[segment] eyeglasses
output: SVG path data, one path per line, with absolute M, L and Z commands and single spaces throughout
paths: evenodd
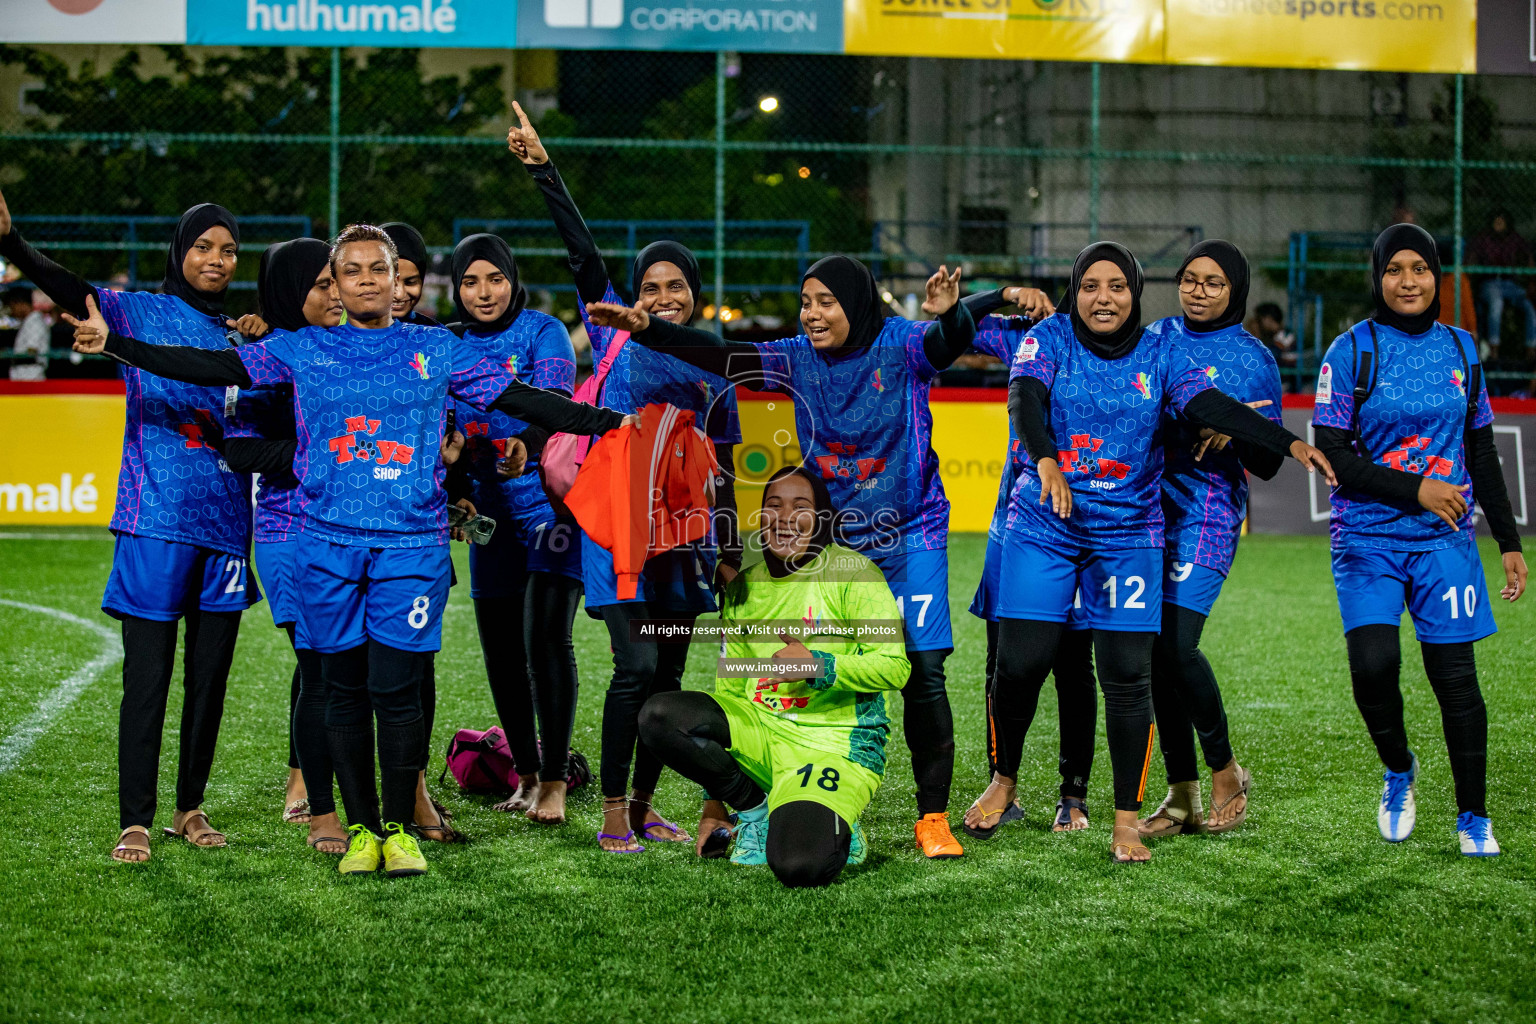
M 1208 297 L 1214 298 L 1220 295 L 1227 286 L 1227 282 L 1218 278 L 1211 278 L 1204 281 L 1198 280 L 1186 274 L 1179 282 L 1178 287 L 1181 292 L 1193 293 L 1198 290 Z

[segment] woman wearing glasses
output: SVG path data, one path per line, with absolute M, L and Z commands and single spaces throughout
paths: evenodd
M 1234 758 L 1221 694 L 1211 666 L 1199 647 L 1202 631 L 1231 566 L 1246 511 L 1248 488 L 1245 470 L 1265 479 L 1273 478 L 1284 460 L 1275 452 L 1198 427 L 1168 413 L 1163 429 L 1164 465 L 1161 499 L 1165 528 L 1161 631 L 1153 645 L 1152 698 L 1169 787 L 1167 797 L 1153 814 L 1137 824 L 1142 837 L 1232 830 L 1246 819 L 1251 776 Z M 1281 382 L 1271 351 L 1243 328 L 1250 273 L 1244 253 L 1228 241 L 1208 240 L 1191 248 L 1176 276 L 1183 315 L 1165 318 L 1147 329 L 1165 336 L 1192 359 L 1214 386 L 1280 424 Z M 1212 775 L 1211 810 L 1203 813 L 1195 746 L 1195 734 Z

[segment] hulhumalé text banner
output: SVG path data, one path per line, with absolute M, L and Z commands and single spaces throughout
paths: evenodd
M 516 44 L 517 4 L 508 0 L 406 0 L 360 3 L 349 0 L 188 0 L 186 22 L 186 40 L 192 44 L 286 46 L 462 47 L 511 48 Z

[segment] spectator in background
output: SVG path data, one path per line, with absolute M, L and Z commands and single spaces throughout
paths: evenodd
M 1507 301 L 1521 307 L 1524 319 L 1524 348 L 1526 356 L 1536 350 L 1536 311 L 1527 294 L 1528 278 L 1494 274 L 1483 278 L 1477 291 L 1483 305 L 1482 318 L 1487 330 L 1485 340 L 1489 345 L 1488 353 L 1497 355 L 1499 349 L 1504 306 Z M 1490 222 L 1490 230 L 1474 237 L 1468 246 L 1467 262 L 1475 266 L 1530 269 L 1533 265 L 1532 249 L 1529 244 L 1515 229 L 1512 217 L 1507 211 L 1502 210 L 1495 213 Z
M 1260 340 L 1272 352 L 1280 369 L 1294 368 L 1297 364 L 1296 340 L 1294 334 L 1285 329 L 1285 313 L 1277 303 L 1265 302 L 1255 307 L 1253 315 L 1244 326 L 1248 333 Z
M 1478 333 L 1478 321 L 1469 274 L 1463 273 L 1458 275 L 1448 269 L 1455 265 L 1454 247 L 1448 241 L 1436 240 L 1442 268 L 1437 294 L 1448 297 L 1442 301 L 1438 321 L 1447 325 L 1460 327 L 1476 337 Z M 1459 320 L 1456 311 L 1457 302 L 1454 297 L 1458 289 L 1460 311 Z M 1455 282 L 1459 275 L 1460 281 L 1459 290 Z
M 28 287 L 12 287 L 4 292 L 3 303 L 7 313 L 20 323 L 14 343 L 14 350 L 17 357 L 9 367 L 9 379 L 13 381 L 43 381 L 46 377 L 50 336 L 49 323 L 44 313 L 35 307 L 33 290 Z

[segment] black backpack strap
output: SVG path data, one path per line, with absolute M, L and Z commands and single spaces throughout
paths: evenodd
M 1477 413 L 1478 401 L 1483 385 L 1483 373 L 1478 354 L 1476 342 L 1469 333 L 1453 327 L 1448 327 L 1460 352 L 1463 364 L 1465 388 L 1467 401 L 1466 429 L 1469 433 Z
M 1369 344 L 1362 349 L 1357 325 L 1350 330 L 1354 363 L 1354 382 L 1350 429 L 1358 449 L 1367 458 L 1371 457 L 1363 442 L 1359 425 L 1360 409 L 1374 390 L 1379 360 L 1376 335 L 1374 324 L 1367 320 L 1366 324 L 1369 330 Z

